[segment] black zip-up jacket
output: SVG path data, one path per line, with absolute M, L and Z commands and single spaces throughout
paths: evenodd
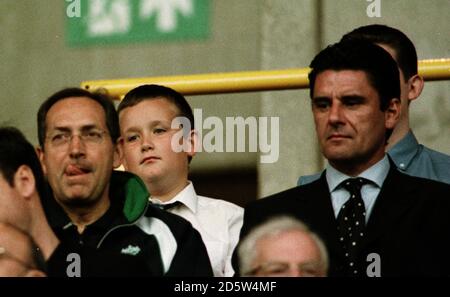
M 214 276 L 206 248 L 199 234 L 187 220 L 160 209 L 149 202 L 149 194 L 144 184 L 136 175 L 126 172 L 114 171 L 111 176 L 110 189 L 111 205 L 105 214 L 95 222 L 87 226 L 82 234 L 78 233 L 77 229 L 62 208 L 55 200 L 51 194 L 42 201 L 46 215 L 52 228 L 61 242 L 59 246 L 47 262 L 49 275 L 60 276 L 67 276 L 67 266 L 74 264 L 66 258 L 71 253 L 79 253 L 81 258 L 81 276 L 134 276 L 138 275 L 159 276 Z

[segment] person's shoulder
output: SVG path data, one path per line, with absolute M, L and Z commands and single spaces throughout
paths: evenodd
M 300 176 L 297 182 L 298 187 L 299 186 L 308 184 L 313 182 L 319 179 L 320 178 L 322 173 L 320 172 L 321 173 L 317 173 L 309 175 Z
M 441 197 L 450 201 L 450 184 L 435 180 L 422 177 L 414 176 L 401 172 L 397 169 L 395 170 L 397 178 L 395 178 L 396 186 L 400 189 L 410 192 L 414 196 L 420 195 L 429 197 L 426 199 L 441 199 Z
M 427 156 L 425 157 L 432 163 L 433 167 L 437 170 L 437 174 L 444 175 L 448 178 L 450 179 L 450 155 L 434 150 L 425 146 L 423 146 L 422 153 L 423 156 Z
M 422 187 L 423 186 L 429 186 L 441 188 L 441 187 L 445 188 L 449 188 L 450 186 L 449 184 L 436 180 L 424 177 L 412 175 L 401 171 L 397 168 L 395 168 L 395 173 L 396 179 L 399 179 L 398 182 L 404 182 L 416 187 L 418 186 Z
M 440 162 L 444 162 L 448 164 L 450 164 L 450 155 L 446 154 L 442 152 L 437 151 L 428 147 L 424 145 L 422 145 L 423 149 L 423 152 L 429 155 L 434 159 Z

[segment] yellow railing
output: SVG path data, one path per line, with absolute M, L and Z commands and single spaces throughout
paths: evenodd
M 110 95 L 117 99 L 122 98 L 129 90 L 143 84 L 158 84 L 170 87 L 185 95 L 199 95 L 225 93 L 247 92 L 308 88 L 308 76 L 309 68 L 261 71 L 218 73 L 191 75 L 135 78 L 108 80 L 102 80 L 84 81 L 81 85 L 84 89 L 95 90 L 101 88 L 107 90 Z M 450 58 L 445 58 L 441 59 L 432 59 L 419 61 L 419 73 L 426 81 L 445 80 L 450 80 Z

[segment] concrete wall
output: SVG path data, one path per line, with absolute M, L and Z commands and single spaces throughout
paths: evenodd
M 35 116 L 38 107 L 45 98 L 62 87 L 79 85 L 83 80 L 255 70 L 262 69 L 281 69 L 307 66 L 319 49 L 340 39 L 341 35 L 358 26 L 371 23 L 384 23 L 401 29 L 415 42 L 420 59 L 443 57 L 450 57 L 450 23 L 448 19 L 450 4 L 449 0 L 401 0 L 393 1 L 381 0 L 381 18 L 369 18 L 365 11 L 372 2 L 357 0 L 211 0 L 211 35 L 208 40 L 69 48 L 64 41 L 65 10 L 64 1 L 56 0 L 35 1 L 25 0 L 1 0 L 0 5 L 0 62 L 0 80 L 2 88 L 0 114 L 0 123 L 14 125 L 22 129 L 30 140 L 37 144 Z M 201 153 L 193 160 L 192 171 L 259 168 L 259 197 L 286 189 L 295 185 L 298 176 L 319 171 L 324 164 L 318 149 L 310 110 L 308 92 L 304 90 L 205 96 L 193 96 L 188 98 L 194 108 L 203 108 L 203 118 L 210 116 L 275 116 L 280 118 L 280 145 L 279 160 L 273 164 L 260 164 L 257 153 Z M 413 103 L 411 110 L 411 124 L 418 137 L 425 145 L 450 154 L 450 81 L 427 83 L 420 99 Z
M 80 85 L 83 80 L 177 75 L 202 73 L 256 70 L 260 69 L 260 0 L 232 0 L 211 2 L 211 33 L 209 39 L 201 41 L 165 42 L 71 48 L 65 44 L 65 14 L 64 1 L 60 0 L 1 0 L 0 5 L 0 35 L 2 39 L 0 46 L 0 81 L 2 86 L 0 116 L 0 123 L 14 125 L 20 128 L 33 143 L 37 144 L 36 113 L 41 103 L 50 95 L 63 87 Z M 208 96 L 197 96 L 188 98 L 193 108 L 203 108 L 203 118 L 210 116 L 226 117 L 239 115 L 245 117 L 258 115 L 260 94 L 256 93 Z M 222 167 L 255 168 L 257 153 L 217 153 L 213 154 L 201 153 L 192 162 L 192 170 L 215 170 Z
M 261 197 L 292 187 L 301 172 L 317 172 L 321 165 L 320 155 L 317 149 L 317 143 L 314 132 L 314 126 L 310 110 L 308 90 L 290 90 L 288 91 L 267 92 L 262 95 L 262 114 L 266 116 L 276 116 L 280 118 L 280 150 L 278 162 L 271 164 L 259 164 L 259 188 Z M 283 0 L 285 1 L 264 1 L 262 19 L 262 69 L 280 69 L 300 67 L 306 67 L 311 59 L 318 50 L 320 43 L 319 27 L 317 26 L 320 8 L 317 1 Z

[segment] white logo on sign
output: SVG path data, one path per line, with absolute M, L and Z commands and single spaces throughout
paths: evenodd
M 154 14 L 157 14 L 156 19 L 156 27 L 159 31 L 166 32 L 170 32 L 175 30 L 177 26 L 177 10 L 183 15 L 187 17 L 193 15 L 193 5 L 192 0 L 141 0 L 140 5 L 140 16 L 142 20 L 148 18 Z
M 89 2 L 88 31 L 90 36 L 100 36 L 111 35 L 117 33 L 125 33 L 129 31 L 131 27 L 131 8 L 128 0 L 90 0 Z

